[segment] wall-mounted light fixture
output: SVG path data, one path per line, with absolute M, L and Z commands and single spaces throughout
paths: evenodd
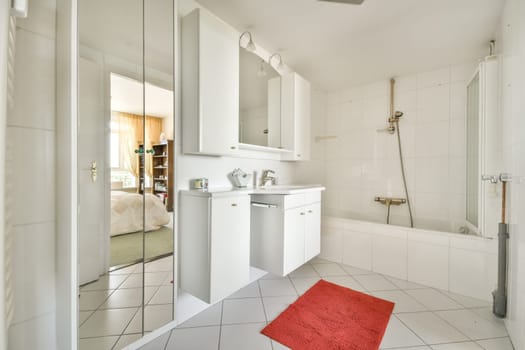
M 12 0 L 11 3 L 11 15 L 21 18 L 27 18 L 28 14 L 28 0 Z
M 256 50 L 256 46 L 253 40 L 251 32 L 247 31 L 246 31 L 242 33 L 239 38 L 239 46 L 246 49 L 247 51 L 251 52 L 255 52 Z M 249 39 L 246 45 L 247 46 L 243 46 L 242 41 L 242 39 L 246 36 L 248 36 L 248 40 Z
M 268 57 L 268 64 L 274 68 L 278 70 L 284 70 L 285 67 L 284 66 L 282 58 L 280 54 L 279 53 L 275 53 Z M 277 66 L 275 66 L 272 64 L 272 60 L 275 56 L 278 60 Z

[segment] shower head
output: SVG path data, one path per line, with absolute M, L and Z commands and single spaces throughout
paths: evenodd
M 404 113 L 400 111 L 396 111 L 394 115 L 396 119 L 397 118 L 401 118 L 404 114 Z

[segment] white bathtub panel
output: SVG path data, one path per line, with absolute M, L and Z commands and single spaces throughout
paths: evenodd
M 385 234 L 375 234 L 373 237 L 373 250 L 372 254 L 373 260 L 372 259 L 373 271 L 402 279 L 407 279 L 407 248 L 406 231 L 403 237 Z
M 349 231 L 365 233 L 370 233 L 374 232 L 375 227 L 379 224 L 365 221 L 346 219 L 344 222 L 344 227 L 345 231 Z
M 450 247 L 453 248 L 471 250 L 479 252 L 491 253 L 496 254 L 498 246 L 497 245 L 497 240 L 487 239 L 481 237 L 473 236 L 467 236 L 455 235 L 458 237 L 450 237 Z
M 436 245 L 408 240 L 408 280 L 414 282 L 446 290 L 449 288 L 449 247 Z
M 488 255 L 482 252 L 469 250 L 450 248 L 450 291 L 458 294 L 471 296 L 480 299 L 488 301 L 492 300 L 491 293 L 491 289 L 487 280 L 488 266 Z
M 449 234 L 441 232 L 426 230 L 414 229 L 409 232 L 408 237 L 408 241 L 413 241 L 423 243 L 448 247 L 449 245 Z
M 375 223 L 370 225 L 370 231 L 366 231 L 368 232 L 395 238 L 407 240 L 407 228 L 399 226 L 390 225 L 382 224 L 377 224 Z
M 328 228 L 324 227 L 322 231 L 321 240 L 321 252 L 319 256 L 321 258 L 340 263 L 342 262 L 343 246 L 343 232 L 341 229 L 333 228 Z
M 343 264 L 361 268 L 363 269 L 372 270 L 372 235 L 369 233 L 363 233 L 351 231 L 345 231 L 343 238 L 343 255 L 342 260 Z
M 323 228 L 330 228 L 343 229 L 345 224 L 347 220 L 344 219 L 331 217 L 327 216 L 323 216 L 322 219 L 322 224 Z

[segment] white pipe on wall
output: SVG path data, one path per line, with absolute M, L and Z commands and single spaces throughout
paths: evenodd
M 6 261 L 5 257 L 6 253 L 5 236 L 6 232 L 5 217 L 6 206 L 5 205 L 5 190 L 6 132 L 7 108 L 7 74 L 8 70 L 9 20 L 9 7 L 8 2 L 2 2 L 2 8 L 0 8 L 0 350 L 7 350 L 7 326 L 6 289 Z

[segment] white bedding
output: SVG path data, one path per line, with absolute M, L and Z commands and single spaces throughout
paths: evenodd
M 140 231 L 143 229 L 143 196 L 139 194 L 119 191 L 111 191 L 111 223 L 110 236 Z M 146 213 L 146 231 L 157 230 L 162 226 L 170 224 L 170 216 L 161 200 L 153 194 L 147 193 L 145 197 Z

